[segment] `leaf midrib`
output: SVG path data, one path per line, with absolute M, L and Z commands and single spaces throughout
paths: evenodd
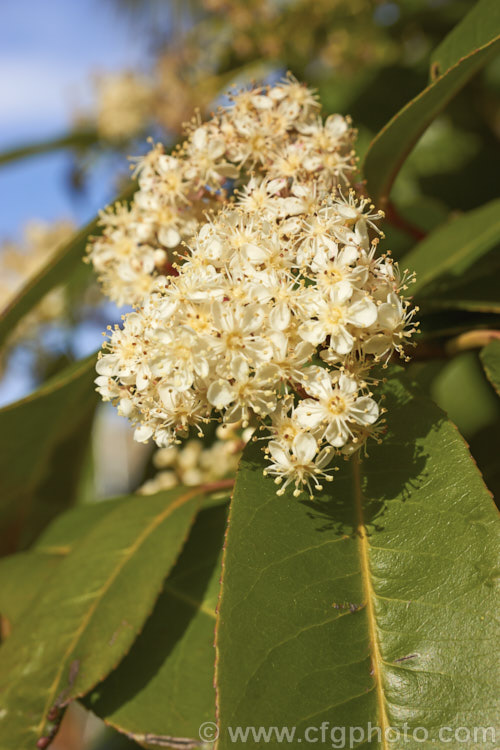
M 371 573 L 369 559 L 369 543 L 363 513 L 363 497 L 361 485 L 361 462 L 359 456 L 355 455 L 352 460 L 353 468 L 353 486 L 357 523 L 357 535 L 360 553 L 360 562 L 362 583 L 366 601 L 366 612 L 372 656 L 372 666 L 375 683 L 377 703 L 379 716 L 378 718 L 382 736 L 382 747 L 387 750 L 386 731 L 390 726 L 386 711 L 381 672 L 381 665 L 383 661 L 379 647 L 377 633 L 377 625 L 373 601 L 375 596 L 371 580 Z
M 46 722 L 46 716 L 54 701 L 63 672 L 66 668 L 67 662 L 89 624 L 98 606 L 128 562 L 156 528 L 178 508 L 199 494 L 203 494 L 203 490 L 198 487 L 182 495 L 168 506 L 165 510 L 156 516 L 137 538 L 126 554 L 121 558 L 107 582 L 91 605 L 81 625 L 76 632 L 61 660 L 61 664 L 52 683 L 48 692 L 48 696 L 37 730 L 39 736 L 43 730 Z M 67 697 L 63 700 L 65 705 L 76 696 Z

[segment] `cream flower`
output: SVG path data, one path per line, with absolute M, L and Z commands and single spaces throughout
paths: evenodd
M 271 459 L 270 466 L 263 473 L 275 476 L 277 485 L 284 482 L 278 491 L 277 495 L 283 495 L 290 484 L 295 484 L 294 496 L 300 496 L 304 484 L 307 488 L 311 499 L 313 499 L 314 491 L 324 489 L 319 480 L 322 477 L 328 481 L 332 481 L 332 477 L 324 471 L 331 460 L 333 452 L 331 448 L 327 447 L 318 452 L 318 445 L 312 434 L 300 433 L 293 440 L 291 446 L 274 441 L 270 442 L 268 448 Z
M 123 327 L 112 330 L 98 363 L 97 387 L 104 399 L 112 400 L 136 427 L 136 440 L 154 439 L 161 448 L 176 445 L 194 427 L 200 435 L 211 420 L 258 430 L 258 439 L 267 441 L 268 472 L 281 484 L 280 495 L 291 485 L 296 495 L 305 487 L 310 494 L 332 476 L 324 470 L 337 454 L 351 455 L 372 434 L 378 435 L 380 410 L 367 385 L 370 366 L 398 351 L 414 330 L 409 304 L 402 295 L 407 283 L 388 256 L 378 256 L 378 239 L 372 235 L 381 216 L 366 199 L 350 191 L 346 199 L 337 186 L 353 165 L 352 146 L 353 132 L 347 119 L 335 115 L 322 124 L 313 93 L 291 79 L 272 88 L 255 88 L 234 96 L 233 109 L 221 110 L 206 124 L 193 120 L 185 144 L 169 158 L 158 145 L 138 165 L 140 189 L 132 207 L 105 214 L 103 238 L 96 240 L 90 254 L 105 283 L 120 298 L 135 294 L 135 312 L 125 315 Z M 175 476 L 187 484 L 206 475 L 200 467 L 202 451 L 199 443 L 178 460 Z M 232 196 L 230 179 L 237 176 L 242 186 Z M 172 468 L 169 473 L 158 482 L 172 483 Z
M 346 444 L 348 440 L 354 436 L 351 427 L 351 423 L 364 426 L 373 424 L 379 417 L 379 408 L 376 402 L 369 396 L 359 396 L 359 384 L 355 379 L 344 374 L 331 374 L 319 368 L 313 376 L 308 378 L 306 389 L 315 399 L 303 399 L 295 410 L 296 421 L 305 429 L 311 429 L 320 440 L 324 439 L 335 448 L 340 448 Z
M 354 328 L 366 328 L 372 325 L 377 319 L 377 308 L 368 295 L 361 293 L 352 293 L 352 285 L 348 282 L 342 281 L 329 290 L 327 299 L 320 297 L 314 302 L 313 311 L 314 318 L 307 321 L 300 326 L 298 333 L 305 340 L 316 346 L 324 342 L 329 336 L 329 347 L 340 355 L 349 354 L 353 349 L 355 342 Z

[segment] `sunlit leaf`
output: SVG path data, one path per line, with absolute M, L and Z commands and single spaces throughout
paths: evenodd
M 388 431 L 381 445 L 370 446 L 368 458 L 346 462 L 316 502 L 276 496 L 272 481 L 261 476 L 263 459 L 257 446 L 247 448 L 237 481 L 229 519 L 216 638 L 217 656 L 216 677 L 220 731 L 218 750 L 234 747 L 228 727 L 294 727 L 302 741 L 307 727 L 315 727 L 316 747 L 332 747 L 331 728 L 367 728 L 369 722 L 382 730 L 382 740 L 373 737 L 370 747 L 386 749 L 395 745 L 383 736 L 388 727 L 410 731 L 408 747 L 420 747 L 410 734 L 418 726 L 428 733 L 428 744 L 438 739 L 439 727 L 489 727 L 495 722 L 491 699 L 498 676 L 491 667 L 491 650 L 499 638 L 493 582 L 498 540 L 497 516 L 487 490 L 462 438 L 441 410 L 398 376 L 385 385 Z M 490 733 L 482 746 L 491 750 L 496 746 Z M 265 747 L 282 747 L 274 734 Z M 321 740 L 321 723 L 326 722 L 326 736 Z
M 95 525 L 109 513 L 126 502 L 126 497 L 98 501 L 72 508 L 60 514 L 39 537 L 35 544 L 30 550 L 11 555 L 0 559 L 0 616 L 5 619 L 8 631 L 4 636 L 10 633 L 24 614 L 30 612 L 35 601 L 43 596 L 48 586 L 57 586 L 57 571 L 62 561 Z
M 161 589 L 165 577 L 176 561 L 202 499 L 201 490 L 181 488 L 148 497 L 130 497 L 102 518 L 62 561 L 58 568 L 56 585 L 50 586 L 8 638 L 0 651 L 0 736 L 18 750 L 32 748 L 40 736 L 48 736 L 48 716 L 90 690 L 111 671 L 129 650 L 150 613 Z
M 66 553 L 44 553 L 23 552 L 0 559 L 0 601 L 1 641 L 5 640 L 11 633 L 25 612 L 29 617 L 30 609 L 38 596 L 45 591 L 47 587 L 54 584 L 53 577 Z
M 495 0 L 479 0 L 461 22 L 455 26 L 438 47 L 432 52 L 430 70 L 431 80 L 434 80 L 455 65 L 470 52 L 471 48 L 477 49 L 489 43 L 498 35 L 500 28 L 500 4 Z

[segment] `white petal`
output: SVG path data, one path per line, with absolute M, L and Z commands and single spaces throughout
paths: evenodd
M 343 446 L 347 442 L 348 438 L 348 434 L 344 426 L 337 420 L 331 422 L 327 429 L 325 433 L 325 439 L 333 446 L 338 448 Z
M 381 327 L 382 328 L 389 331 L 393 331 L 402 323 L 403 317 L 402 311 L 399 306 L 389 303 L 382 303 L 378 309 L 378 322 Z
M 316 366 L 312 366 L 305 369 L 303 383 L 306 390 L 315 397 L 320 399 L 327 400 L 332 397 L 332 383 L 328 371 L 322 367 Z
M 249 378 L 249 367 L 247 362 L 245 358 L 241 355 L 237 355 L 232 360 L 230 369 L 232 377 L 236 380 L 237 384 L 241 384 L 246 382 Z
M 283 332 L 274 330 L 269 333 L 268 337 L 270 341 L 271 341 L 276 352 L 276 359 L 279 361 L 284 360 L 287 354 L 288 340 L 287 336 Z M 299 345 L 310 347 L 310 345 L 304 342 L 304 343 Z
M 320 321 L 311 321 L 304 322 L 299 328 L 298 331 L 300 338 L 316 346 L 322 342 L 326 337 L 324 326 Z
M 260 326 L 265 315 L 264 311 L 261 307 L 254 305 L 250 305 L 244 309 L 243 317 L 241 321 L 241 326 L 243 330 L 250 332 L 255 332 Z
M 352 408 L 352 412 L 355 416 L 357 423 L 364 425 L 369 425 L 374 423 L 379 417 L 379 406 L 371 397 L 362 397 L 357 400 Z
M 275 463 L 276 463 L 286 468 L 290 465 L 289 455 L 281 445 L 278 441 L 269 441 L 268 448 L 270 453 Z
M 357 391 L 357 384 L 355 379 L 351 378 L 344 374 L 341 374 L 339 380 L 339 387 L 344 394 L 351 394 Z
M 282 302 L 273 308 L 269 316 L 269 322 L 272 328 L 279 331 L 285 330 L 290 323 L 291 317 L 290 309 L 286 303 Z
M 207 395 L 208 402 L 220 410 L 227 406 L 235 400 L 237 393 L 235 388 L 228 383 L 230 382 L 223 380 L 212 382 L 208 390 Z
M 209 363 L 207 359 L 205 354 L 200 355 L 194 354 L 193 357 L 194 367 L 196 374 L 205 379 L 208 375 L 210 370 Z
M 349 320 L 356 325 L 360 327 L 368 327 L 376 321 L 377 317 L 377 306 L 370 300 L 366 299 L 364 300 L 360 300 L 349 307 Z
M 325 412 L 322 406 L 318 402 L 311 399 L 305 399 L 299 403 L 294 413 L 295 419 L 300 426 L 309 429 L 316 429 L 322 422 L 325 416 Z
M 103 375 L 110 376 L 117 374 L 118 371 L 119 357 L 117 354 L 107 354 L 97 360 L 96 366 L 96 370 L 99 375 Z
M 312 462 L 317 451 L 317 442 L 311 434 L 305 433 L 300 433 L 293 439 L 293 450 L 299 462 L 303 464 L 307 464 Z
M 325 468 L 331 461 L 333 457 L 334 453 L 332 450 L 327 447 L 322 449 L 318 455 L 315 462 L 317 467 L 321 469 Z
M 391 337 L 381 334 L 377 334 L 366 341 L 363 345 L 363 349 L 366 353 L 375 355 L 376 356 L 381 356 L 386 353 L 392 345 Z
M 171 383 L 175 389 L 180 392 L 186 391 L 190 388 L 193 383 L 194 378 L 191 370 L 187 368 L 183 368 L 175 371 L 171 376 Z
M 347 245 L 339 254 L 338 259 L 340 264 L 345 265 L 349 265 L 355 262 L 359 255 L 358 249 L 351 245 Z
M 146 443 L 153 434 L 153 429 L 148 425 L 141 425 L 135 429 L 134 434 L 134 438 L 137 442 Z
M 138 390 L 142 390 L 149 386 L 150 382 L 151 374 L 149 369 L 146 365 L 142 365 L 137 369 L 136 378 L 136 385 Z
M 241 248 L 243 256 L 249 261 L 255 263 L 262 263 L 269 257 L 269 252 L 264 248 L 258 246 L 254 244 L 246 243 Z
M 280 377 L 280 370 L 278 366 L 273 364 L 264 364 L 258 368 L 255 374 L 255 380 L 262 384 L 267 388 L 270 388 L 274 386 L 279 383 Z
M 331 290 L 331 297 L 333 304 L 340 305 L 346 301 L 351 297 L 352 293 L 352 287 L 350 283 L 346 282 L 340 282 Z
M 352 350 L 354 342 L 354 338 L 343 326 L 339 326 L 336 332 L 331 334 L 330 339 L 330 347 L 339 354 L 348 354 Z
M 180 243 L 181 239 L 179 232 L 171 227 L 161 227 L 158 232 L 158 239 L 160 243 L 166 247 L 171 248 L 176 247 Z

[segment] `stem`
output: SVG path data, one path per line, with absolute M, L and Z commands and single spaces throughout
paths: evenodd
M 446 343 L 445 348 L 445 352 L 450 356 L 469 350 L 483 347 L 495 340 L 500 340 L 500 330 L 473 330 L 459 335 Z
M 478 329 L 476 330 L 468 331 L 446 341 L 425 342 L 417 346 L 415 353 L 411 357 L 412 361 L 427 361 L 433 359 L 442 359 L 455 356 L 459 353 L 479 348 L 482 348 L 494 340 L 500 340 L 500 330 Z
M 223 479 L 206 484 L 200 485 L 199 489 L 201 493 L 209 494 L 220 490 L 227 489 L 232 489 L 235 484 L 235 478 L 226 478 L 228 479 Z

